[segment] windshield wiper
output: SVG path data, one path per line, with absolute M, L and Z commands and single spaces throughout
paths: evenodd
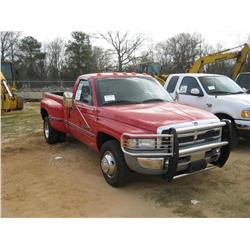
M 164 102 L 165 100 L 164 99 L 156 98 L 154 99 L 148 99 L 143 101 L 142 103 L 155 102 Z
M 219 94 L 235 94 L 233 92 L 221 91 L 215 91 L 213 92 L 208 93 L 211 94 L 216 94 L 214 95 Z
M 238 91 L 238 92 L 231 93 L 234 94 L 239 94 L 246 93 L 242 91 Z
M 103 104 L 104 107 L 104 105 L 117 104 L 138 104 L 138 102 L 134 102 L 126 100 L 112 100 L 114 101 L 110 101 Z

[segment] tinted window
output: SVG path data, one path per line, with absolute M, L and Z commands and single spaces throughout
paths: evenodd
M 13 81 L 14 81 L 13 76 L 12 67 L 10 63 L 1 63 L 1 70 L 8 83 L 8 84 L 12 85 Z
M 174 91 L 179 78 L 179 76 L 173 76 L 170 80 L 167 86 L 167 89 L 166 87 L 167 92 L 171 93 L 175 92 Z
M 109 78 L 97 79 L 95 80 L 96 92 L 98 100 L 99 105 L 131 104 L 147 102 L 162 101 L 167 102 L 173 100 L 169 95 L 159 83 L 155 79 L 146 77 L 116 77 L 114 78 Z
M 250 74 L 243 74 L 239 75 L 239 76 L 236 81 L 240 87 L 248 89 L 250 89 Z
M 80 80 L 76 93 L 75 98 L 76 101 L 78 101 L 86 103 L 90 105 L 92 105 L 92 96 L 90 83 L 86 80 Z
M 179 93 L 182 94 L 190 95 L 191 89 L 195 88 L 200 90 L 200 93 L 202 93 L 202 91 L 197 81 L 194 77 L 184 77 L 182 81 L 180 86 Z

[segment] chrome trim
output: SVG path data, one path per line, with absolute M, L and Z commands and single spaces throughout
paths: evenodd
M 134 156 L 173 156 L 173 151 L 172 144 L 173 146 L 172 138 L 173 136 L 169 134 L 135 134 L 123 133 L 121 136 L 121 148 L 123 152 L 129 155 Z M 140 149 L 126 148 L 126 144 L 124 140 L 125 136 L 136 139 L 145 138 L 155 138 L 157 141 L 157 148 L 149 150 L 144 149 Z M 176 128 L 178 138 L 183 133 L 188 133 L 195 132 L 195 134 L 200 133 L 206 133 L 210 129 L 220 129 L 227 124 L 224 122 L 215 122 L 217 123 L 212 123 L 204 125 L 200 125 L 196 126 L 180 128 Z M 179 149 L 179 156 L 183 156 L 197 152 L 207 150 L 218 147 L 226 146 L 229 143 L 225 141 L 226 142 L 216 142 L 203 145 L 196 146 L 191 148 Z M 170 138 L 170 142 L 163 147 L 164 148 L 159 148 L 159 145 L 163 146 L 161 143 L 161 139 L 166 137 Z M 170 148 L 170 152 L 166 152 Z M 180 143 L 179 147 L 182 145 Z M 204 130 L 206 131 L 199 131 Z
M 94 134 L 87 130 L 86 130 L 83 128 L 73 123 L 68 121 L 68 125 L 75 128 L 76 129 L 80 132 L 87 136 L 93 137 L 94 135 Z
M 157 130 L 157 133 L 161 134 L 163 130 L 165 130 L 169 129 L 173 127 L 177 129 L 178 128 L 189 127 L 193 127 L 197 128 L 202 125 L 212 124 L 220 122 L 219 121 L 219 119 L 209 119 L 211 120 L 203 119 L 205 120 L 201 120 L 195 121 L 198 123 L 198 127 L 197 125 L 195 126 L 193 122 L 177 123 L 167 125 L 159 127 Z
M 83 134 L 87 136 L 93 137 L 94 135 L 94 134 L 86 129 L 75 124 L 69 121 L 65 120 L 61 118 L 55 117 L 49 117 L 49 120 L 57 122 L 64 122 L 62 123 L 67 124 L 71 127 L 73 127 Z
M 178 136 L 178 138 L 187 137 L 185 136 L 190 136 L 195 135 L 191 132 L 189 133 L 183 133 Z M 195 133 L 198 135 L 203 134 L 210 130 L 210 129 L 206 130 L 198 131 Z M 219 128 L 215 129 L 217 128 L 213 129 L 216 131 L 221 129 Z
M 63 118 L 53 117 L 48 117 L 49 120 L 53 121 L 64 122 L 64 119 Z
M 115 175 L 117 171 L 117 166 L 116 161 L 113 155 L 110 151 L 106 151 L 104 154 L 102 159 L 101 160 L 101 166 L 103 173 L 107 175 L 109 178 L 113 178 Z
M 206 139 L 203 139 L 199 140 L 194 140 L 182 143 L 179 143 L 180 148 L 181 147 L 183 146 L 183 147 L 188 145 L 191 144 L 195 144 L 193 143 L 197 144 L 195 143 L 199 144 L 198 143 L 206 142 Z M 220 138 L 221 137 L 221 133 L 220 135 L 212 137 L 209 138 L 215 140 Z
M 167 146 L 163 148 L 145 149 L 134 149 L 130 148 L 130 149 L 125 147 L 126 144 L 124 140 L 124 137 L 127 137 L 133 139 L 154 138 L 156 139 L 156 144 L 159 145 L 158 142 L 161 138 L 165 137 L 163 138 L 169 137 L 167 138 L 172 138 L 172 135 L 168 134 L 135 134 L 123 133 L 121 136 L 121 148 L 123 152 L 129 155 L 134 156 L 172 156 L 173 154 L 172 149 L 172 145 L 168 144 L 165 145 Z M 172 152 L 168 153 L 166 152 L 166 150 L 170 150 Z M 132 152 L 129 151 L 134 151 Z M 164 151 L 165 150 L 165 152 L 162 151 Z
M 184 156 L 189 155 L 193 153 L 201 151 L 205 151 L 209 149 L 220 147 L 222 147 L 228 144 L 228 142 L 226 141 L 222 141 L 224 142 L 212 143 L 208 144 L 195 147 L 184 149 L 180 149 L 179 152 L 179 156 Z
M 186 173 L 179 175 L 174 176 L 173 179 L 176 179 L 191 175 L 198 174 L 212 169 L 217 168 L 219 167 L 216 166 L 212 166 L 208 167 L 204 168 L 204 169 L 189 173 Z
M 190 127 L 178 128 L 176 130 L 177 133 L 184 133 L 191 132 L 199 130 L 205 130 L 221 127 L 225 126 L 227 124 L 224 122 L 218 122 L 216 123 L 215 123 L 204 125 Z
M 141 167 L 149 169 L 163 169 L 164 163 L 164 158 L 146 158 L 138 157 L 137 160 Z
M 74 93 L 70 92 L 67 91 L 63 93 L 63 103 L 65 107 L 70 108 L 72 107 L 73 99 L 73 94 Z

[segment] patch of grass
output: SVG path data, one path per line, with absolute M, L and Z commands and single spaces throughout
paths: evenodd
M 19 137 L 26 136 L 34 132 L 38 131 L 42 129 L 42 119 L 41 119 L 39 103 L 25 103 L 24 105 L 24 109 L 21 111 L 14 111 L 7 113 L 2 113 L 1 116 L 1 124 L 2 140 L 3 142 L 18 138 Z

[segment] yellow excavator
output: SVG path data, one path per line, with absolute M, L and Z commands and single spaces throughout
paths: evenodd
M 11 62 L 1 62 L 0 74 L 1 88 L 1 111 L 7 112 L 15 110 L 22 110 L 23 108 L 23 99 L 15 94 L 16 89 L 13 66 Z
M 198 73 L 202 70 L 203 66 L 208 64 L 213 63 L 220 61 L 228 60 L 232 59 L 236 59 L 236 62 L 233 68 L 231 76 L 232 79 L 235 80 L 238 74 L 244 71 L 244 69 L 250 50 L 250 46 L 249 44 L 246 44 L 239 46 L 229 49 L 228 49 L 215 53 L 204 56 L 195 61 L 191 68 L 188 71 L 188 73 Z M 238 48 L 242 48 L 241 49 L 237 51 Z
M 168 75 L 161 74 L 161 65 L 159 63 L 151 62 L 144 62 L 146 63 L 142 63 L 137 66 L 136 72 L 141 73 L 146 73 L 151 75 L 163 85 L 164 85 L 166 80 L 168 76 Z

